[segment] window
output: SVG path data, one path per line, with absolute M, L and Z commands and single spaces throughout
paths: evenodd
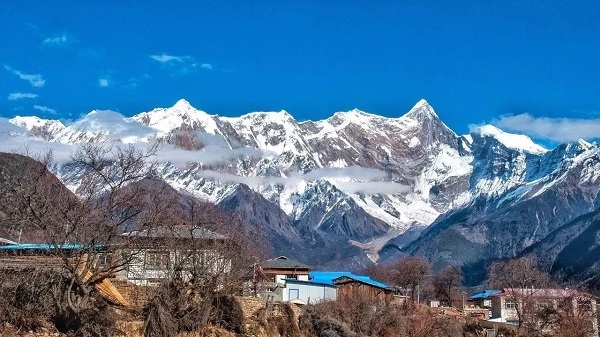
M 506 301 L 504 305 L 504 308 L 507 309 L 515 309 L 517 308 L 517 304 L 514 302 L 510 301 Z
M 289 289 L 289 300 L 298 299 L 299 297 L 299 289 Z
M 145 253 L 145 268 L 148 270 L 163 270 L 168 269 L 170 257 L 169 252 L 159 251 L 150 251 Z

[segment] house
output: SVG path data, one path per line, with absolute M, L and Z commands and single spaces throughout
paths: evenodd
M 375 299 L 382 301 L 393 299 L 394 291 L 386 284 L 373 280 L 367 276 L 359 276 L 348 273 L 350 274 L 340 276 L 332 280 L 333 284 L 337 286 L 337 298 L 348 297 L 364 296 L 368 298 Z
M 114 259 L 114 255 L 127 257 L 122 270 L 117 271 L 114 276 L 117 280 L 121 280 L 144 286 L 157 285 L 172 274 L 175 270 L 184 271 L 184 276 L 189 275 L 192 268 L 211 274 L 226 273 L 231 270 L 231 262 L 222 253 L 232 243 L 228 238 L 207 229 L 185 225 L 180 225 L 167 228 L 157 228 L 150 230 L 133 231 L 121 234 L 121 244 L 117 244 L 109 251 L 103 252 L 101 248 L 96 253 L 99 265 L 107 264 Z M 1 259 L 5 261 L 4 266 L 30 265 L 34 263 L 50 268 L 54 265 L 59 265 L 64 262 L 53 253 L 54 247 L 49 244 L 14 244 L 10 245 L 0 245 Z M 75 254 L 84 247 L 79 244 L 66 244 L 59 247 L 63 255 Z
M 282 290 L 282 301 L 294 301 L 301 304 L 314 303 L 327 300 L 335 300 L 339 298 L 340 294 L 348 294 L 352 291 L 364 293 L 368 296 L 388 296 L 389 300 L 393 298 L 393 291 L 386 285 L 380 282 L 373 280 L 367 276 L 354 275 L 353 273 L 349 272 L 317 271 L 309 271 L 308 280 L 290 279 L 285 279 L 285 285 Z
M 134 250 L 133 257 L 122 272 L 117 274 L 117 278 L 125 280 L 139 286 L 151 286 L 160 284 L 164 279 L 170 277 L 174 271 L 183 271 L 184 276 L 190 277 L 192 269 L 215 275 L 230 272 L 232 263 L 222 253 L 227 244 L 231 243 L 227 237 L 204 228 L 182 225 L 172 227 L 147 230 L 133 231 L 122 234 L 123 239 L 127 240 L 126 250 Z
M 350 295 L 352 291 L 363 293 L 380 298 L 387 296 L 393 297 L 393 292 L 386 284 L 373 280 L 367 276 L 354 275 L 350 272 L 328 271 L 312 271 L 312 267 L 286 257 L 282 256 L 263 262 L 256 270 L 255 283 L 257 283 L 257 295 L 273 301 L 290 301 L 299 304 L 315 303 L 328 300 L 336 300 L 340 295 L 340 288 L 342 293 Z
M 309 272 L 314 268 L 285 256 L 280 256 L 273 259 L 268 260 L 260 264 L 261 272 L 267 279 L 268 281 L 277 283 L 284 284 L 284 279 L 294 279 L 308 281 L 309 279 Z
M 499 290 L 486 290 L 483 292 L 481 292 L 471 296 L 468 302 L 471 305 L 482 308 L 491 308 L 492 304 L 492 297 L 501 293 L 503 291 Z
M 500 292 L 491 296 L 491 311 L 492 313 L 490 321 L 513 324 L 518 324 L 519 320 L 518 309 L 520 310 L 522 318 L 526 318 L 545 308 L 551 308 L 555 309 L 561 307 L 567 310 L 574 310 L 573 314 L 583 314 L 588 316 L 592 322 L 596 337 L 598 334 L 598 322 L 596 317 L 597 303 L 596 299 L 592 295 L 572 289 L 560 289 L 544 288 L 540 289 L 530 288 L 524 289 L 520 288 L 518 289 L 504 289 Z M 565 302 L 571 305 L 565 306 Z
M 309 281 L 309 273 L 312 267 L 295 260 L 289 258 L 285 256 L 280 256 L 275 258 L 267 260 L 255 266 L 254 281 L 255 287 L 254 291 L 258 296 L 274 301 L 280 301 L 289 298 L 289 294 L 284 289 L 286 285 L 286 280 Z M 295 291 L 292 295 L 294 298 Z
M 282 292 L 282 301 L 291 301 L 298 304 L 312 304 L 323 301 L 332 300 L 336 300 L 337 290 L 337 286 L 317 280 L 309 280 L 307 281 L 295 279 L 285 279 L 286 284 Z
M 485 290 L 485 291 L 472 295 L 467 301 L 466 305 L 463 309 L 463 311 L 467 316 L 476 318 L 482 320 L 486 320 L 491 318 L 492 297 L 502 292 L 499 290 Z

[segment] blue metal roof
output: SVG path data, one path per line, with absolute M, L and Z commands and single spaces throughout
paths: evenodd
M 478 293 L 472 296 L 471 295 L 471 299 L 475 299 L 473 300 L 480 299 L 486 299 L 490 297 L 498 294 L 502 292 L 501 290 L 485 290 L 484 292 Z
M 361 275 L 355 275 L 350 272 L 331 272 L 323 271 L 325 272 L 317 271 L 312 271 L 308 273 L 312 281 L 326 284 L 333 285 L 333 280 L 342 277 L 347 277 L 358 281 L 367 284 L 377 287 L 382 288 L 390 288 L 387 284 L 373 280 L 370 277 Z
M 52 244 L 13 244 L 11 245 L 6 245 L 0 246 L 0 250 L 48 250 L 57 248 L 64 250 L 73 250 L 84 249 L 90 246 L 78 244 L 68 244 L 60 245 L 56 246 Z M 97 247 L 102 247 L 102 245 L 97 245 Z

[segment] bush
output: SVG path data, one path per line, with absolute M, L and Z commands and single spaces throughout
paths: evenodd
M 241 305 L 233 295 L 217 295 L 213 300 L 212 304 L 213 308 L 210 319 L 210 323 L 214 325 L 223 327 L 223 328 L 236 333 L 241 334 L 244 328 L 244 313 Z

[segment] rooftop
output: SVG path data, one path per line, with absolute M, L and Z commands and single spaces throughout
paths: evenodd
M 262 268 L 273 268 L 294 269 L 312 269 L 312 267 L 295 260 L 287 258 L 286 256 L 280 256 L 273 259 L 270 259 L 262 263 Z
M 87 246 L 79 244 L 67 244 L 56 246 L 52 244 L 35 244 L 30 243 L 26 244 L 18 244 L 0 245 L 0 250 L 6 250 L 4 251 L 13 250 L 48 250 L 57 248 L 63 250 L 72 250 L 85 249 Z
M 176 225 L 178 226 L 164 227 L 127 232 L 122 234 L 123 236 L 134 237 L 159 238 L 191 239 L 225 239 L 228 237 L 214 232 L 205 228 L 198 227 L 194 227 L 187 225 Z
M 312 281 L 325 284 L 334 285 L 334 280 L 344 277 L 366 284 L 376 287 L 385 289 L 390 288 L 387 284 L 372 279 L 368 276 L 360 275 L 356 275 L 350 272 L 340 271 L 313 271 L 308 274 Z
M 499 290 L 485 290 L 484 292 L 478 293 L 470 297 L 474 300 L 481 299 L 486 299 L 490 297 L 501 293 L 503 291 Z
M 541 298 L 565 298 L 575 296 L 592 296 L 578 290 L 565 288 L 566 289 L 554 288 L 519 288 L 515 289 L 503 289 L 503 291 L 493 296 L 527 296 Z

